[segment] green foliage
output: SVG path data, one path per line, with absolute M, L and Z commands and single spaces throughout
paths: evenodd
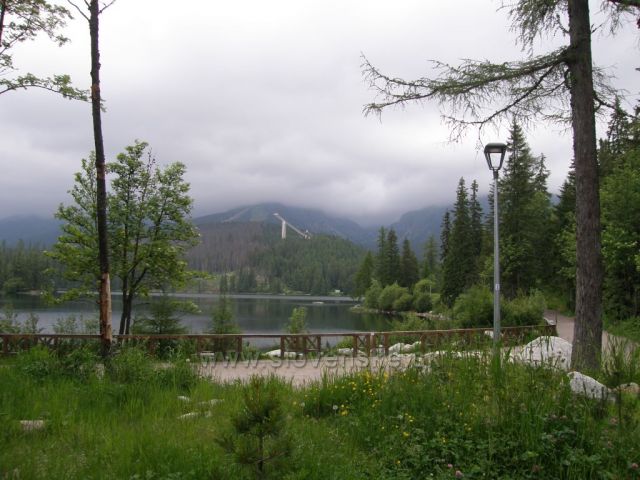
M 355 274 L 365 256 L 365 249 L 347 240 L 333 236 L 315 235 L 310 239 L 290 236 L 283 240 L 277 234 L 276 230 L 271 230 L 271 236 L 266 247 L 262 247 L 248 259 L 249 268 L 240 269 L 237 285 L 237 291 L 255 292 L 260 290 L 281 293 L 286 290 L 309 293 L 315 295 L 325 295 L 336 290 L 349 293 L 355 291 Z M 247 281 L 243 281 L 243 274 L 254 276 Z
M 145 351 L 137 347 L 123 347 L 112 356 L 107 364 L 107 372 L 111 380 L 118 383 L 129 384 L 143 384 L 150 381 L 154 375 L 154 368 L 151 359 Z
M 23 374 L 37 380 L 42 381 L 50 377 L 54 377 L 60 373 L 60 366 L 54 354 L 48 348 L 38 345 L 19 354 L 16 363 L 16 368 Z
M 286 472 L 292 450 L 292 440 L 287 430 L 287 418 L 282 405 L 280 385 L 275 379 L 266 379 L 262 377 L 253 377 L 243 393 L 241 410 L 232 417 L 233 430 L 216 441 L 225 451 L 231 455 L 234 461 L 248 469 L 256 479 L 272 478 Z
M 379 309 L 379 304 L 378 300 L 382 292 L 382 286 L 378 280 L 373 279 L 371 285 L 367 290 L 365 294 L 365 299 L 364 303 L 365 307 L 372 309 Z
M 411 289 L 415 283 L 419 280 L 419 270 L 418 261 L 415 254 L 412 250 L 408 239 L 404 239 L 400 261 L 400 273 L 399 284 L 404 287 Z
M 290 334 L 298 334 L 307 332 L 306 318 L 307 318 L 307 307 L 297 307 L 293 309 L 293 310 L 288 323 L 285 328 L 285 331 Z
M 5 303 L 3 310 L 0 314 L 0 333 L 20 333 L 20 326 L 17 313 L 14 311 L 13 306 L 9 303 Z
M 189 195 L 189 184 L 184 181 L 185 166 L 178 162 L 159 168 L 146 143 L 137 141 L 134 145 L 126 147 L 125 152 L 118 155 L 116 161 L 107 165 L 108 171 L 112 174 L 111 189 L 108 196 L 108 219 L 109 241 L 112 276 L 120 280 L 123 298 L 123 310 L 120 325 L 120 334 L 129 332 L 134 297 L 148 294 L 150 288 L 180 287 L 192 276 L 183 258 L 185 251 L 197 242 L 198 232 L 189 219 L 193 202 Z M 49 255 L 64 265 L 64 278 L 75 281 L 77 288 L 70 291 L 64 298 L 95 290 L 98 280 L 95 166 L 92 155 L 89 161 L 82 160 L 82 171 L 75 174 L 75 183 L 70 193 L 73 199 L 73 205 L 59 207 L 55 216 L 64 222 L 62 233 Z
M 499 190 L 501 284 L 504 285 L 503 294 L 508 298 L 513 298 L 520 292 L 527 293 L 543 284 L 550 277 L 547 259 L 552 246 L 550 233 L 551 217 L 551 208 L 550 197 L 546 189 L 547 171 L 544 164 L 544 156 L 538 157 L 533 156 L 520 126 L 514 121 L 511 127 L 508 143 L 509 154 L 506 161 L 503 174 L 499 182 Z
M 45 78 L 41 78 L 29 73 L 21 75 L 15 75 L 17 70 L 14 64 L 12 50 L 17 46 L 26 41 L 33 41 L 39 36 L 45 35 L 60 47 L 69 41 L 60 31 L 65 27 L 67 20 L 72 18 L 70 13 L 65 7 L 43 0 L 22 0 L 18 1 L 7 1 L 0 4 L 1 19 L 0 30 L 2 42 L 0 49 L 0 94 L 21 89 L 38 88 L 56 92 L 67 98 L 88 100 L 88 91 L 74 88 L 68 75 L 61 74 Z
M 453 307 L 454 318 L 461 328 L 470 328 L 491 326 L 493 321 L 493 296 L 491 291 L 487 287 L 477 285 L 472 287 L 458 297 Z
M 414 300 L 412 294 L 405 292 L 393 302 L 393 310 L 397 312 L 401 312 L 410 311 L 413 307 Z
M 375 258 L 375 277 L 383 287 L 400 281 L 401 269 L 401 263 L 397 235 L 394 229 L 387 230 L 381 226 L 378 236 L 378 251 Z
M 158 298 L 154 298 L 150 305 L 150 316 L 142 315 L 136 318 L 132 328 L 133 333 L 164 334 L 181 334 L 187 332 L 187 328 L 181 324 L 181 316 L 187 313 L 197 313 L 198 309 L 196 305 L 191 302 L 179 301 L 165 295 Z
M 416 293 L 413 306 L 414 306 L 415 311 L 421 313 L 425 313 L 431 311 L 433 307 L 433 303 L 432 299 L 431 294 L 427 293 Z
M 354 296 L 358 298 L 364 296 L 371 285 L 374 273 L 374 259 L 372 253 L 368 251 L 356 275 L 354 282 L 355 286 Z
M 456 201 L 454 209 L 454 219 L 448 236 L 446 249 L 447 253 L 443 260 L 443 264 L 441 298 L 446 305 L 452 305 L 460 294 L 474 283 L 477 278 L 479 266 L 474 235 L 472 229 L 469 200 L 464 178 L 460 178 L 458 185 Z
M 603 232 L 602 237 L 602 247 L 605 264 L 605 288 L 604 303 L 606 314 L 616 320 L 640 315 L 640 235 L 640 140 L 639 145 L 616 158 L 617 163 L 613 170 L 602 182 L 601 195 Z M 640 120 L 634 119 L 639 125 Z
M 378 298 L 378 309 L 385 311 L 393 311 L 395 302 L 408 292 L 406 288 L 399 286 L 396 282 L 383 288 Z
M 9 294 L 14 294 L 19 292 L 43 290 L 48 287 L 48 284 L 51 279 L 50 272 L 53 266 L 53 262 L 44 255 L 43 248 L 39 245 L 26 244 L 21 240 L 13 247 L 7 246 L 3 240 L 0 244 L 0 293 Z
M 210 333 L 217 334 L 238 334 L 243 332 L 234 319 L 231 301 L 226 295 L 222 295 L 212 313 L 212 324 Z M 216 339 L 213 345 L 214 351 L 223 352 L 235 349 L 235 344 L 234 339 Z
M 538 291 L 534 291 L 531 295 L 525 295 L 521 294 L 512 300 L 503 302 L 505 304 L 501 306 L 501 321 L 502 325 L 507 326 L 537 325 L 543 322 L 544 309 L 546 305 L 544 296 Z

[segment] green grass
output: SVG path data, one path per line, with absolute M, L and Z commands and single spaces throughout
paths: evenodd
M 265 478 L 292 479 L 437 479 L 468 478 L 513 479 L 554 478 L 578 479 L 601 478 L 639 478 L 636 463 L 640 463 L 640 410 L 637 397 L 623 397 L 622 415 L 614 404 L 586 400 L 571 394 L 564 376 L 556 371 L 506 363 L 498 369 L 486 358 L 442 356 L 427 369 L 411 369 L 401 373 L 370 372 L 324 380 L 300 390 L 274 378 L 268 381 L 286 415 L 284 430 L 294 446 L 286 462 L 265 470 Z M 178 359 L 159 367 L 137 350 L 123 351 L 101 377 L 73 363 L 71 367 L 45 351 L 38 349 L 0 363 L 0 479 L 18 478 L 23 479 L 234 479 L 257 478 L 219 445 L 219 440 L 233 431 L 232 419 L 243 410 L 247 386 L 239 383 L 222 385 L 193 377 L 188 363 Z M 23 433 L 17 421 L 24 419 L 46 419 L 45 430 Z M 177 417 L 188 412 L 200 412 L 198 417 L 185 420 Z M 198 404 L 213 399 L 223 400 L 209 408 Z M 92 365 L 92 355 L 86 354 L 83 365 Z M 190 402 L 179 400 L 178 395 L 188 395 Z
M 606 331 L 612 334 L 626 338 L 640 344 L 640 318 L 631 318 L 629 319 L 623 320 L 616 322 L 606 322 Z

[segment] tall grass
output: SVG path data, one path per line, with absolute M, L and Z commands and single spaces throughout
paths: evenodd
M 139 350 L 123 350 L 103 371 L 92 357 L 72 362 L 73 369 L 48 352 L 36 349 L 0 364 L 0 478 L 237 479 L 251 478 L 308 479 L 362 479 L 473 478 L 510 479 L 550 478 L 573 479 L 604 478 L 637 478 L 640 459 L 640 411 L 637 398 L 627 397 L 622 424 L 614 405 L 573 396 L 563 374 L 553 370 L 506 363 L 496 370 L 486 356 L 446 353 L 434 358 L 428 366 L 390 374 L 384 369 L 325 379 L 297 390 L 284 381 L 269 379 L 269 394 L 284 414 L 282 432 L 292 443 L 284 467 L 265 469 L 259 474 L 244 465 L 219 442 L 237 430 L 237 419 L 250 413 L 251 384 L 235 383 L 222 385 L 194 377 L 186 358 L 156 365 Z M 23 431 L 18 422 L 24 419 L 45 419 L 47 424 L 42 431 Z M 72 374 L 82 362 L 81 375 Z

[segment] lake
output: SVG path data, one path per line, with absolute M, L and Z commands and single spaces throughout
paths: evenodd
M 230 296 L 234 318 L 244 333 L 282 333 L 294 308 L 303 306 L 307 308 L 307 322 L 308 330 L 313 333 L 340 332 L 354 331 L 359 332 L 380 331 L 389 330 L 389 318 L 383 315 L 353 312 L 350 308 L 358 303 L 347 297 L 325 297 L 239 294 Z M 94 320 L 98 318 L 97 306 L 93 300 L 78 300 L 54 306 L 47 305 L 41 298 L 31 295 L 19 295 L 9 298 L 0 299 L 0 312 L 4 312 L 7 305 L 12 306 L 20 321 L 24 321 L 31 312 L 39 317 L 38 327 L 42 328 L 44 333 L 53 333 L 53 327 L 59 319 L 75 316 L 81 326 L 85 320 Z M 182 300 L 190 300 L 198 306 L 200 313 L 183 315 L 182 322 L 191 333 L 203 333 L 211 327 L 211 313 L 219 300 L 219 295 L 211 294 L 186 294 L 174 296 Z M 121 298 L 117 295 L 113 295 L 113 330 L 117 333 L 121 312 Z M 153 297 L 137 304 L 134 310 L 134 317 L 148 310 L 149 302 L 155 301 Z

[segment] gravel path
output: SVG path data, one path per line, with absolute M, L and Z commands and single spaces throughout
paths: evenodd
M 330 376 L 341 375 L 357 371 L 366 370 L 377 372 L 381 370 L 392 371 L 405 368 L 411 360 L 410 356 L 388 357 L 384 358 L 376 357 L 367 358 L 363 357 L 342 357 L 324 357 L 320 360 L 314 359 L 282 360 L 278 359 L 251 361 L 204 363 L 199 366 L 199 372 L 202 376 L 207 377 L 223 382 L 244 381 L 255 375 L 266 376 L 272 375 L 277 376 L 298 386 L 321 380 L 324 375 Z M 545 312 L 545 318 L 556 321 L 558 336 L 572 343 L 573 339 L 574 318 L 562 315 L 555 311 L 549 310 Z M 606 349 L 613 337 L 603 331 L 603 348 Z

